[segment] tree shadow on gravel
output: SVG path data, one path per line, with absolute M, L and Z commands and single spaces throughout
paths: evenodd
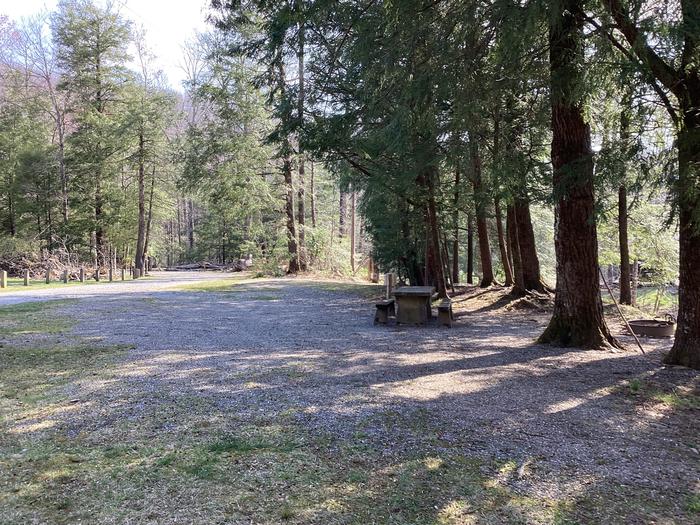
M 0 483 L 0 503 L 11 509 L 9 522 L 43 521 L 70 523 L 82 518 L 94 521 L 185 522 L 276 523 L 570 523 L 693 522 L 691 491 L 696 490 L 697 415 L 691 408 L 654 403 L 631 395 L 631 381 L 653 377 L 683 389 L 697 383 L 696 372 L 660 368 L 657 353 L 649 360 L 630 353 L 584 352 L 530 344 L 540 327 L 523 317 L 488 319 L 472 316 L 456 329 L 372 327 L 367 301 L 335 291 L 298 287 L 280 291 L 280 301 L 203 294 L 153 293 L 150 301 L 119 300 L 91 305 L 101 323 L 80 322 L 75 335 L 86 339 L 102 334 L 110 344 L 137 346 L 107 362 L 85 362 L 34 409 L 19 406 L 5 422 L 2 468 L 11 475 Z

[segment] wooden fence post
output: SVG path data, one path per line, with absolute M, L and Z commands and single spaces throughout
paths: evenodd
M 109 282 L 113 282 L 113 271 L 112 267 L 110 267 L 108 273 Z
M 6 288 L 7 286 L 7 272 L 3 270 L 1 271 L 0 272 L 0 288 Z
M 121 280 L 124 281 L 125 279 L 125 270 L 122 266 L 121 271 Z
M 67 284 L 69 279 L 69 274 L 68 269 L 65 269 L 63 273 L 63 280 L 64 284 Z
M 45 283 L 48 284 L 50 283 L 51 277 L 51 269 L 49 268 L 46 269 L 45 279 Z
M 81 267 L 79 273 L 79 278 L 81 283 L 84 283 L 85 281 L 85 271 L 84 267 Z
M 29 286 L 29 281 L 30 271 L 28 270 L 24 270 L 24 286 Z

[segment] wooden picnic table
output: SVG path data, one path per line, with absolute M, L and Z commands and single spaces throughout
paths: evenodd
M 431 286 L 403 286 L 395 289 L 394 294 L 397 304 L 397 309 L 396 320 L 397 324 L 426 324 L 432 316 L 431 309 L 431 301 L 432 297 L 435 292 L 435 288 Z

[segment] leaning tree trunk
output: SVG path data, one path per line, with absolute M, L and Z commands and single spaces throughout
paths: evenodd
M 470 140 L 470 153 L 472 164 L 472 183 L 474 191 L 474 195 L 476 211 L 476 219 L 482 275 L 480 287 L 484 288 L 490 286 L 494 283 L 494 279 L 486 216 L 485 196 L 483 191 L 483 187 L 481 173 L 481 161 L 478 142 L 476 137 L 472 136 Z
M 583 62 L 582 30 L 585 16 L 581 0 L 564 0 L 553 5 L 549 29 L 552 120 L 552 144 L 553 184 L 556 200 L 555 242 L 557 283 L 553 316 L 538 342 L 586 348 L 604 348 L 618 345 L 610 333 L 604 319 L 598 273 L 598 249 L 594 205 L 593 157 L 591 147 L 590 128 L 584 119 L 583 105 L 579 93 L 582 81 L 580 67 Z
M 499 198 L 494 199 L 495 216 L 500 254 L 505 275 L 505 286 L 508 287 L 513 286 L 514 282 L 513 275 L 507 248 L 503 227 L 501 208 Z
M 618 226 L 620 259 L 620 298 L 619 300 L 621 304 L 632 305 L 632 296 L 630 284 L 630 262 L 628 236 L 628 218 L 627 195 L 626 185 L 622 184 L 619 188 L 618 193 Z
M 513 264 L 514 287 L 512 292 L 518 295 L 522 295 L 526 293 L 524 281 L 520 248 L 518 240 L 518 227 L 515 214 L 516 216 L 514 205 L 508 205 L 507 210 L 507 226 L 508 238 Z
M 680 245 L 679 258 L 679 296 L 678 321 L 674 344 L 670 352 L 664 359 L 664 363 L 685 366 L 700 370 L 700 116 L 696 108 L 700 108 L 700 79 L 696 73 L 697 84 L 690 98 L 691 102 L 690 107 L 685 108 L 683 127 L 678 136 L 679 179 L 678 183 L 679 213 L 679 241 Z

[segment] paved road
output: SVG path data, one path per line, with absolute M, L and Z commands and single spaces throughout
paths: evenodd
M 200 282 L 219 279 L 232 274 L 223 274 L 219 272 L 159 272 L 155 271 L 150 273 L 150 277 L 142 280 L 107 283 L 96 283 L 83 286 L 73 285 L 62 287 L 44 287 L 39 282 L 27 288 L 13 288 L 0 292 L 0 306 L 36 301 L 44 301 L 60 299 L 85 298 L 105 296 L 116 296 L 123 295 L 136 296 L 153 292 L 166 290 L 182 284 Z

